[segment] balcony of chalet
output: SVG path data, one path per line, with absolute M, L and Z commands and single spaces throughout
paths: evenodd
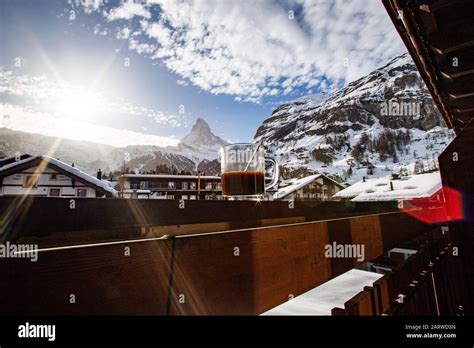
M 3 243 L 36 244 L 39 249 L 36 263 L 24 257 L 3 259 L 0 268 L 6 284 L 0 295 L 0 304 L 5 314 L 38 315 L 240 315 L 319 314 L 323 315 L 442 314 L 457 314 L 461 295 L 451 288 L 455 278 L 457 261 L 452 255 L 449 231 L 443 224 L 429 224 L 418 219 L 414 214 L 399 208 L 398 202 L 381 202 L 253 201 L 183 201 L 174 200 L 102 199 L 76 198 L 73 210 L 68 200 L 57 198 L 3 197 L 0 201 Z M 364 245 L 363 259 L 355 257 L 328 257 L 327 245 Z M 71 305 L 69 299 L 72 294 L 80 306 Z

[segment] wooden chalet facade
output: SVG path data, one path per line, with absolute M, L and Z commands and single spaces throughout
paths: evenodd
M 11 158 L 3 160 L 4 165 L 0 167 L 0 196 L 16 196 L 61 197 L 67 198 L 78 197 L 88 198 L 103 197 L 111 197 L 116 195 L 116 191 L 105 182 L 74 167 L 58 160 L 47 156 L 22 156 L 15 160 Z
M 163 174 L 126 174 L 119 177 L 119 196 L 125 198 L 161 199 L 192 200 L 209 200 L 213 199 L 218 200 L 222 199 L 221 177 L 217 176 L 177 175 Z
M 283 200 L 311 200 L 328 201 L 332 200 L 333 195 L 345 188 L 344 186 L 336 181 L 322 174 L 315 174 L 296 180 L 288 186 L 280 187 L 274 195 L 274 199 Z

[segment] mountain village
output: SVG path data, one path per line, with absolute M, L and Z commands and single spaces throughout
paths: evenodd
M 452 138 L 408 54 L 403 54 L 366 76 L 331 94 L 303 97 L 278 107 L 256 132 L 253 142 L 263 142 L 269 152 L 277 158 L 282 176 L 278 186 L 265 194 L 264 200 L 393 200 L 437 197 L 442 187 L 436 158 Z M 30 195 L 46 197 L 112 197 L 145 199 L 206 200 L 222 200 L 219 149 L 229 143 L 213 134 L 207 122 L 199 117 L 191 130 L 175 147 L 133 146 L 108 150 L 108 154 L 99 158 L 86 146 L 80 143 L 69 146 L 70 141 L 48 156 L 37 151 L 44 147 L 45 153 L 52 140 L 45 136 L 12 131 L 5 128 L 0 129 L 4 141 L 0 143 L 0 154 L 4 155 L 0 162 L 0 195 Z M 366 188 L 353 197 L 353 186 Z M 417 179 L 422 173 L 430 184 L 425 187 L 426 181 Z M 73 152 L 67 152 L 66 147 L 72 147 Z

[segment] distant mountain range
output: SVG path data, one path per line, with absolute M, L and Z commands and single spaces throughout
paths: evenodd
M 304 97 L 282 105 L 275 109 L 270 117 L 264 121 L 255 134 L 254 142 L 262 141 L 288 173 L 292 171 L 303 173 L 309 171 L 336 174 L 351 182 L 359 180 L 368 173 L 367 166 L 375 167 L 368 172 L 375 177 L 384 176 L 403 167 L 409 171 L 413 169 L 415 162 L 432 157 L 442 152 L 453 136 L 452 132 L 447 128 L 413 62 L 407 53 L 395 58 L 388 63 L 334 93 Z
M 220 173 L 220 164 L 217 160 L 220 147 L 228 143 L 212 133 L 208 124 L 205 120 L 198 118 L 190 133 L 183 138 L 176 147 L 163 147 L 151 145 L 137 145 L 115 148 L 111 146 L 88 142 L 64 139 L 0 128 L 0 155 L 11 156 L 18 152 L 36 155 L 48 155 L 68 163 L 73 163 L 78 167 L 92 174 L 99 169 L 106 173 L 125 169 L 131 172 L 154 172 L 165 166 L 177 172 L 192 172 L 200 171 L 210 175 L 214 175 Z
M 261 142 L 276 157 L 286 176 L 299 176 L 315 172 L 320 172 L 335 175 L 349 182 L 357 181 L 367 174 L 377 177 L 384 176 L 402 169 L 413 170 L 416 162 L 433 158 L 443 150 L 453 137 L 453 133 L 447 128 L 414 64 L 407 53 L 395 58 L 385 65 L 331 94 L 320 94 L 307 96 L 283 104 L 276 108 L 257 130 L 253 142 Z M 190 131 L 175 147 L 164 147 L 148 145 L 140 145 L 117 148 L 105 145 L 56 138 L 0 128 L 0 154 L 11 155 L 15 153 L 46 154 L 69 163 L 74 162 L 76 166 L 91 173 L 99 169 L 107 173 L 125 169 L 131 172 L 160 172 L 165 166 L 177 172 L 203 172 L 212 175 L 220 173 L 219 149 L 228 142 L 213 134 L 207 122 L 200 117 Z M 408 110 L 411 114 L 402 114 Z M 402 105 L 409 105 L 409 110 Z

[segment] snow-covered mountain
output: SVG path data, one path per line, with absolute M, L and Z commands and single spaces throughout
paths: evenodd
M 263 141 L 268 150 L 274 154 L 282 167 L 286 167 L 287 176 L 292 171 L 297 175 L 305 174 L 309 171 L 316 171 L 339 175 L 350 182 L 360 180 L 363 175 L 367 175 L 367 166 L 374 166 L 374 170 L 369 170 L 369 174 L 378 177 L 406 168 L 409 172 L 417 161 L 432 158 L 443 150 L 453 137 L 452 132 L 447 128 L 414 64 L 408 54 L 402 54 L 364 77 L 350 83 L 345 87 L 329 95 L 303 97 L 280 106 L 264 121 L 255 134 L 254 141 Z
M 152 172 L 160 171 L 156 168 L 163 165 L 174 169 L 178 172 L 182 171 L 187 172 L 203 171 L 207 174 L 217 174 L 220 170 L 220 164 L 217 160 L 219 156 L 219 151 L 221 147 L 227 144 L 227 142 L 213 134 L 207 122 L 201 118 L 198 118 L 190 133 L 180 140 L 176 147 L 143 146 L 137 145 L 114 149 L 109 156 L 111 162 L 108 167 L 112 170 L 120 169 L 124 166 L 129 168 L 130 171 Z
M 163 147 L 151 145 L 136 145 L 117 148 L 100 144 L 70 140 L 0 128 L 0 155 L 11 156 L 17 152 L 35 155 L 43 155 L 47 154 L 52 157 L 59 158 L 65 162 L 70 163 L 74 162 L 77 167 L 90 173 L 95 173 L 99 168 L 104 172 L 110 172 L 127 169 L 131 172 L 159 172 L 167 168 L 179 172 L 190 172 L 203 171 L 207 174 L 217 174 L 220 170 L 220 164 L 218 160 L 220 147 L 227 144 L 224 140 L 213 134 L 209 126 L 205 120 L 199 118 L 189 134 L 182 139 L 176 147 Z
M 213 134 L 207 122 L 203 118 L 198 118 L 192 129 L 190 133 L 180 140 L 178 147 L 180 149 L 189 149 L 195 152 L 215 156 L 215 153 L 219 151 L 221 147 L 229 144 L 224 140 L 217 136 Z
M 6 128 L 0 128 L 0 157 L 5 156 L 13 156 L 17 153 L 23 154 L 27 153 L 33 155 L 47 155 L 61 160 L 66 163 L 74 163 L 76 167 L 93 174 L 97 169 L 101 168 L 98 163 L 102 163 L 107 161 L 107 154 L 114 149 L 112 146 L 90 142 L 72 140 L 13 130 Z

